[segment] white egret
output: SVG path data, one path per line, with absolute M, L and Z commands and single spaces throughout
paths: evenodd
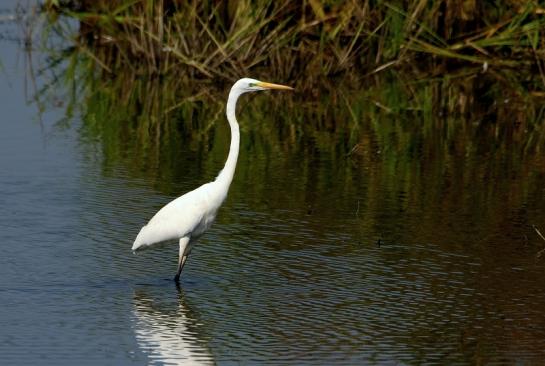
M 145 248 L 164 241 L 179 239 L 179 250 L 178 269 L 174 280 L 178 283 L 181 272 L 195 242 L 211 225 L 216 217 L 217 211 L 227 196 L 228 190 L 233 178 L 239 152 L 239 142 L 240 138 L 239 127 L 235 114 L 237 100 L 243 93 L 261 91 L 270 89 L 293 90 L 291 87 L 263 82 L 248 78 L 244 78 L 237 81 L 230 90 L 226 108 L 226 113 L 231 131 L 231 140 L 229 152 L 225 165 L 214 181 L 205 184 L 175 199 L 160 209 L 140 231 L 136 238 L 132 247 L 133 251 Z

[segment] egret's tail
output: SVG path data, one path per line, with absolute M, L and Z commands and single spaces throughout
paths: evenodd
M 149 233 L 147 226 L 143 226 L 145 227 L 142 227 L 135 240 L 132 246 L 131 251 L 135 252 L 149 246 L 151 244 L 148 239 Z

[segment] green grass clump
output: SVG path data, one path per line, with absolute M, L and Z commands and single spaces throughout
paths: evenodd
M 431 1 L 422 0 L 328 1 L 310 0 L 303 2 L 263 0 L 247 1 L 162 1 L 140 0 L 110 1 L 50 1 L 45 3 L 49 13 L 77 19 L 80 23 L 78 46 L 87 50 L 106 73 L 115 74 L 119 68 L 131 68 L 137 72 L 164 74 L 174 72 L 184 79 L 216 79 L 232 81 L 243 75 L 264 75 L 275 80 L 293 80 L 299 88 L 309 89 L 318 82 L 337 76 L 356 78 L 392 67 L 425 70 L 447 67 L 450 71 L 466 63 L 503 67 L 528 67 L 543 75 L 545 8 L 539 6 L 537 1 L 479 2 L 475 0 Z

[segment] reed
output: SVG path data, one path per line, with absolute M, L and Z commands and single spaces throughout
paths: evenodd
M 139 72 L 165 74 L 173 71 L 182 78 L 194 80 L 223 80 L 231 82 L 243 75 L 263 75 L 276 80 L 293 80 L 298 87 L 307 89 L 332 77 L 361 78 L 370 73 L 379 72 L 388 68 L 429 70 L 441 67 L 450 71 L 470 63 L 492 67 L 531 68 L 543 76 L 545 9 L 536 1 L 511 1 L 500 4 L 473 0 L 431 1 L 386 0 L 344 1 L 317 1 L 294 2 L 285 0 L 223 1 L 128 0 L 122 1 L 49 1 L 45 3 L 49 14 L 77 19 L 80 24 L 78 46 L 90 51 L 96 58 L 97 65 L 106 73 L 115 75 L 119 68 L 131 68 Z

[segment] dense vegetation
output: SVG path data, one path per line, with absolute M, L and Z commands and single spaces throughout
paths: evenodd
M 393 67 L 441 74 L 468 64 L 478 64 L 487 67 L 524 67 L 541 76 L 541 85 L 545 76 L 543 72 L 545 9 L 536 1 L 513 0 L 507 1 L 445 0 L 429 1 L 425 0 L 413 1 L 402 0 L 330 1 L 309 0 L 304 2 L 263 0 L 247 1 L 191 1 L 161 0 L 90 1 L 86 0 L 60 1 L 49 0 L 46 4 L 51 15 L 61 14 L 80 20 L 79 47 L 90 48 L 98 65 L 111 74 L 124 67 L 139 72 L 166 74 L 172 72 L 189 79 L 236 79 L 241 75 L 264 73 L 275 79 L 296 81 L 298 87 L 308 87 L 324 77 L 341 76 L 363 76 Z
M 216 100 L 214 92 L 242 76 L 251 76 L 294 85 L 300 92 L 295 102 L 311 101 L 311 111 L 321 94 L 328 93 L 325 102 L 344 109 L 351 120 L 355 111 L 344 108 L 354 103 L 345 97 L 392 79 L 399 83 L 401 91 L 393 105 L 369 95 L 372 104 L 388 112 L 410 109 L 419 110 L 432 101 L 433 113 L 468 113 L 484 104 L 493 111 L 498 101 L 507 100 L 530 105 L 530 120 L 541 114 L 533 102 L 545 95 L 545 8 L 539 6 L 537 1 L 483 1 L 469 0 L 309 1 L 297 2 L 284 0 L 226 1 L 126 0 L 122 1 L 48 0 L 44 5 L 51 29 L 73 42 L 73 47 L 52 51 L 51 65 L 65 65 L 68 78 L 86 78 L 84 85 L 95 85 L 92 90 L 110 90 L 111 105 L 136 105 L 145 115 L 161 119 L 184 104 L 202 100 Z M 440 81 L 443 85 L 441 95 L 423 96 L 419 86 L 427 81 Z M 73 19 L 80 24 L 74 37 Z M 46 43 L 52 39 L 46 31 Z

